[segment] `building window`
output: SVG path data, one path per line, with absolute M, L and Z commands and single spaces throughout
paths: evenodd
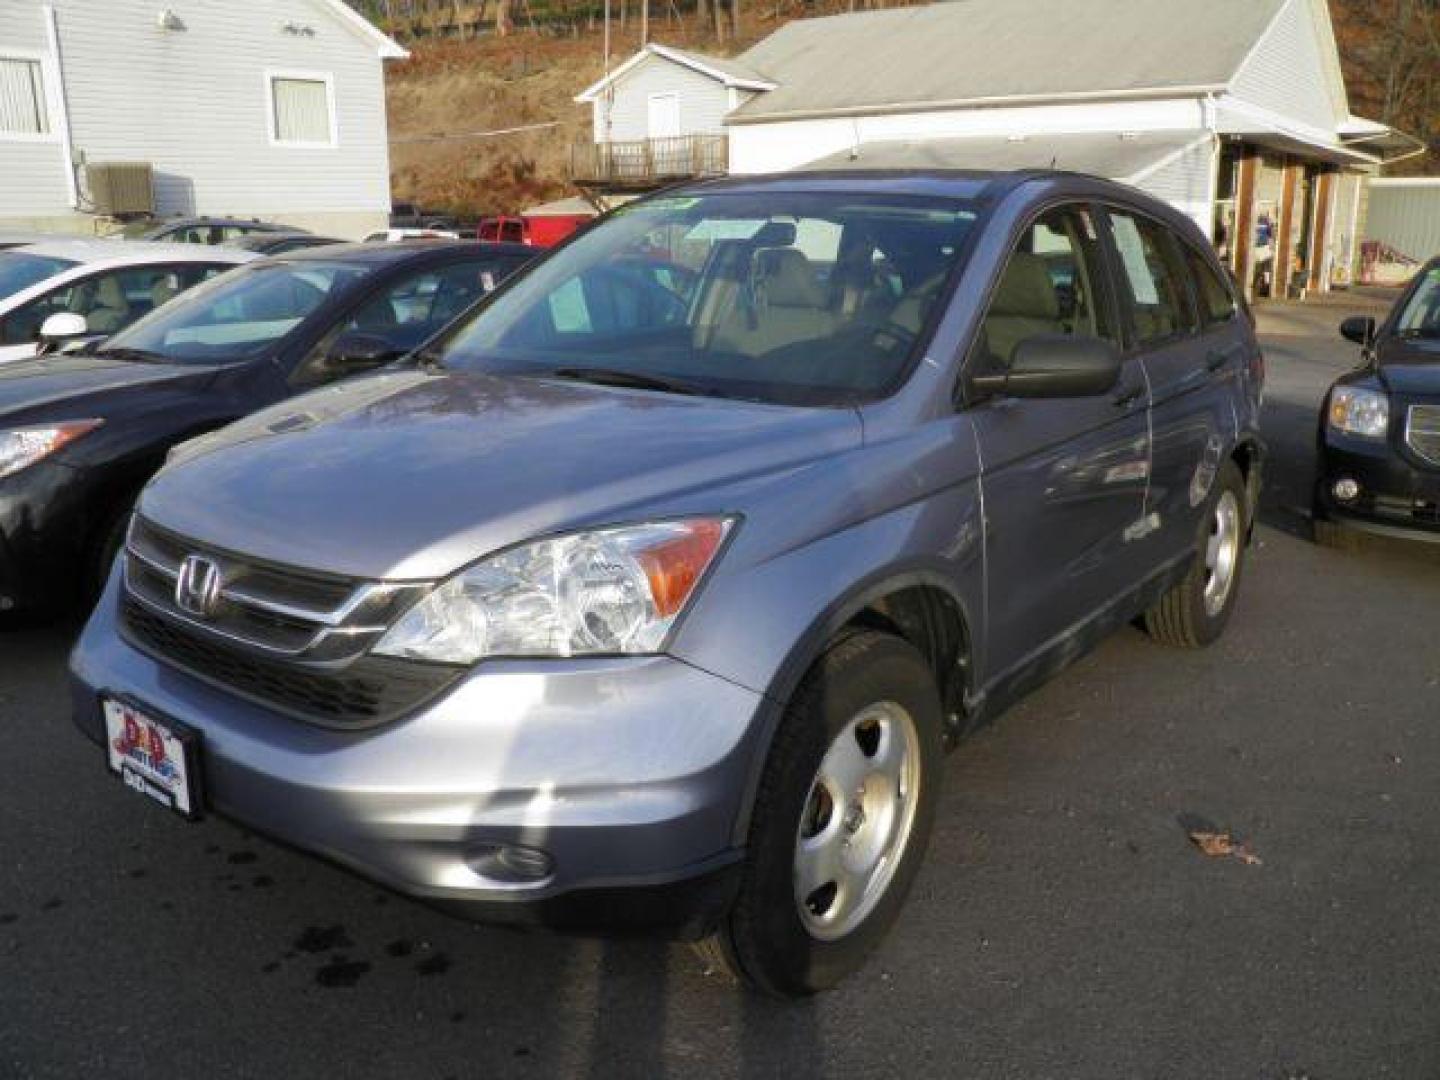
M 40 60 L 0 56 L 0 134 L 49 135 L 50 127 Z
M 336 143 L 333 85 L 329 76 L 294 74 L 272 74 L 268 76 L 271 141 L 277 145 L 307 147 L 333 147 Z

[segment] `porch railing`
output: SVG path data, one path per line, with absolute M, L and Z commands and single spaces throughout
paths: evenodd
M 571 179 L 578 184 L 586 185 L 643 188 L 686 178 L 726 174 L 728 164 L 728 139 L 724 133 L 706 133 L 680 137 L 594 143 L 584 140 L 573 145 L 571 156 Z

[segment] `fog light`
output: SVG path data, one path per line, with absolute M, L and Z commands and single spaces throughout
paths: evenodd
M 541 850 L 520 845 L 496 844 L 477 849 L 466 858 L 466 862 L 477 875 L 500 883 L 521 884 L 531 884 L 540 882 L 552 876 L 554 869 L 554 859 L 548 853 Z
M 1349 503 L 1357 499 L 1360 493 L 1360 485 L 1352 478 L 1342 478 L 1334 483 L 1332 490 L 1337 501 Z

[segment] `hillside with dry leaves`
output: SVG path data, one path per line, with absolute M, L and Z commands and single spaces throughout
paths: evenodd
M 392 187 L 395 198 L 466 215 L 511 211 L 573 193 L 567 182 L 570 146 L 588 136 L 589 110 L 571 99 L 603 71 L 603 37 L 594 6 L 521 7 L 518 19 L 509 8 L 507 33 L 495 33 L 495 5 L 390 1 L 390 24 L 412 51 L 412 59 L 388 65 L 387 94 L 392 142 Z M 1440 0 L 1331 0 L 1353 112 L 1402 127 L 1440 149 Z M 739 0 L 725 0 L 724 19 L 717 18 L 719 0 L 651 5 L 647 28 L 651 39 L 720 55 L 733 54 L 794 18 L 857 6 L 843 2 L 794 2 L 741 10 Z M 640 46 L 639 6 L 615 2 L 611 50 L 616 63 Z M 1440 172 L 1440 156 L 1434 153 L 1398 167 L 1401 172 Z M 372 13 L 387 17 L 374 0 Z

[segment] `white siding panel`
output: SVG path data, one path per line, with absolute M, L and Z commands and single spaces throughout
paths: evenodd
M 1060 133 L 1193 130 L 1202 124 L 1202 111 L 1195 100 L 1170 99 L 1155 101 L 931 111 L 873 116 L 730 125 L 730 170 L 735 173 L 759 173 L 787 170 L 845 150 L 858 143 L 913 139 Z
M 69 213 L 62 155 L 58 142 L 15 143 L 0 141 L 0 218 L 39 219 Z
M 229 213 L 292 218 L 329 212 L 369 212 L 379 220 L 389 209 L 389 168 L 381 62 L 372 43 L 364 41 L 312 0 L 176 0 L 160 6 L 150 0 L 54 0 L 74 148 L 89 161 L 145 161 L 154 165 L 159 212 Z M 334 78 L 338 146 L 312 149 L 270 145 L 266 71 L 325 72 Z M 0 6 L 0 42 L 26 37 L 34 48 L 45 48 L 41 4 L 32 0 L 8 0 Z M 0 215 L 11 216 L 35 177 L 35 165 L 24 181 L 11 168 L 13 145 L 0 144 Z M 184 29 L 162 30 L 156 15 L 162 6 L 176 13 Z M 63 171 L 53 168 L 62 183 L 49 203 L 64 207 Z M 309 32 L 286 33 L 287 23 Z
M 595 137 L 596 142 L 638 140 L 651 137 L 648 128 L 649 99 L 652 94 L 675 94 L 679 101 L 680 135 L 722 132 L 724 115 L 729 111 L 729 92 L 723 83 L 670 60 L 651 54 L 612 86 L 613 98 L 607 111 L 603 95 L 597 99 Z
M 1332 132 L 1341 119 L 1334 106 L 1316 19 L 1307 0 L 1290 0 L 1237 74 L 1230 91 L 1234 96 L 1310 127 Z
M 0 137 L 0 218 L 37 219 L 69 213 L 63 154 L 59 138 L 55 133 L 56 117 L 47 116 L 48 135 L 18 139 Z M 29 58 L 43 58 L 48 50 L 42 10 L 39 3 L 0 2 L 0 55 L 10 50 Z M 47 63 L 43 73 L 47 93 L 53 100 L 52 73 Z
M 1211 187 L 1215 164 L 1215 144 L 1209 138 L 1199 142 L 1148 175 L 1143 175 L 1132 183 L 1141 190 L 1173 206 L 1193 219 L 1208 237 L 1212 230 Z

